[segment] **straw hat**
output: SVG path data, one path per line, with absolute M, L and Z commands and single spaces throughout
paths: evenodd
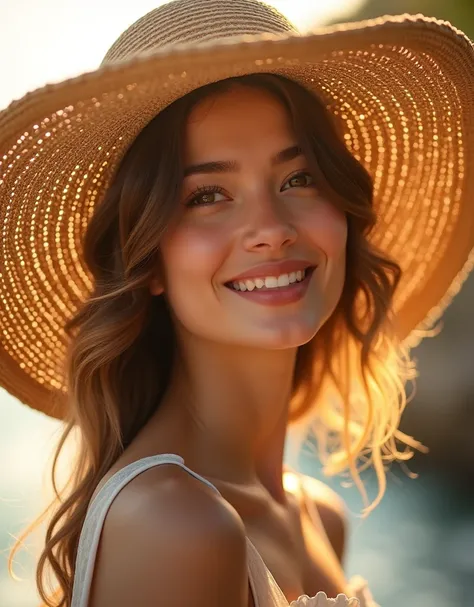
M 257 0 L 176 0 L 144 15 L 118 38 L 97 70 L 29 93 L 0 113 L 0 329 L 0 384 L 22 402 L 57 418 L 64 415 L 65 381 L 59 367 L 67 346 L 62 326 L 84 299 L 93 284 L 82 258 L 81 237 L 96 205 L 100 202 L 121 157 L 145 125 L 171 102 L 200 86 L 229 77 L 260 72 L 277 73 L 297 81 L 321 96 L 342 127 L 347 146 L 373 176 L 378 223 L 370 239 L 399 262 L 404 273 L 394 304 L 400 337 L 409 340 L 417 328 L 428 326 L 438 318 L 464 280 L 474 261 L 474 175 L 467 170 L 474 157 L 474 52 L 470 41 L 450 24 L 419 15 L 390 17 L 322 29 L 303 35 L 280 13 Z

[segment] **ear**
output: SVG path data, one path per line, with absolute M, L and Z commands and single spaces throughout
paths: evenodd
M 164 291 L 164 288 L 162 284 L 160 279 L 158 277 L 154 277 L 151 281 L 149 286 L 150 294 L 153 296 L 157 296 L 161 295 Z

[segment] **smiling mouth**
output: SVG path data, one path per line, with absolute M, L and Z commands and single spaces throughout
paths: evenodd
M 304 269 L 293 272 L 282 274 L 278 276 L 270 276 L 255 278 L 249 278 L 236 281 L 225 282 L 225 286 L 234 291 L 264 291 L 288 289 L 295 285 L 295 286 L 309 278 L 317 266 L 309 266 Z

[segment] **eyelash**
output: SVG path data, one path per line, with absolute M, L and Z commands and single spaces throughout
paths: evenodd
M 215 185 L 206 185 L 197 187 L 192 193 L 185 206 L 191 207 L 202 206 L 209 206 L 216 203 L 213 202 L 209 203 L 194 203 L 194 201 L 202 195 L 216 193 L 223 194 L 225 193 L 224 189 L 219 186 Z M 289 177 L 285 183 L 301 175 L 308 175 L 312 178 L 310 173 L 307 171 L 299 171 Z M 304 186 L 296 186 L 299 187 L 309 187 L 314 186 L 314 183 Z

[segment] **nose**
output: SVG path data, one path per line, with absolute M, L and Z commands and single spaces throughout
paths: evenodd
M 247 250 L 262 250 L 267 249 L 268 251 L 275 252 L 287 247 L 294 243 L 297 237 L 297 231 L 291 220 L 291 215 L 287 209 L 285 209 L 282 202 L 276 199 L 269 197 L 260 197 L 259 200 L 255 200 L 251 202 L 252 209 L 247 218 L 248 226 L 244 236 L 244 245 Z

